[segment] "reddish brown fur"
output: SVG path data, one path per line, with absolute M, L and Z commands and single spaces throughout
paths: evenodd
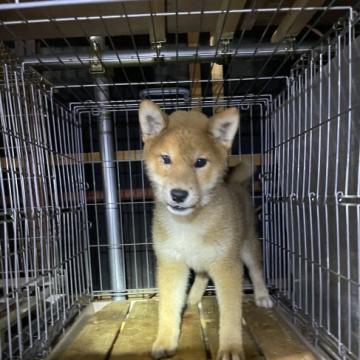
M 149 139 L 144 148 L 144 155 L 146 166 L 150 169 L 149 174 L 151 178 L 153 173 L 164 182 L 170 186 L 195 188 L 196 192 L 205 187 L 209 183 L 221 181 L 226 169 L 226 163 L 227 153 L 226 149 L 209 136 L 204 137 L 204 132 L 207 132 L 208 119 L 197 111 L 191 112 L 177 112 L 169 118 L 167 128 L 162 132 L 161 136 Z M 194 163 L 199 156 L 205 156 L 211 165 L 206 167 L 199 172 L 194 169 Z M 165 153 L 169 155 L 176 166 L 165 167 L 161 161 L 160 155 Z

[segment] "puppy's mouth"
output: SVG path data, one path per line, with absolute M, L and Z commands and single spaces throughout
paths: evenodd
M 193 212 L 195 206 L 184 207 L 179 205 L 175 205 L 167 204 L 167 206 L 168 210 L 174 214 L 179 215 L 187 215 Z

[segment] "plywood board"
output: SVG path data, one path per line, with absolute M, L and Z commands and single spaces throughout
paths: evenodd
M 265 358 L 268 360 L 275 360 L 279 359 L 284 360 L 315 360 L 316 358 L 301 340 L 279 316 L 274 310 L 261 308 L 256 306 L 252 298 L 245 297 L 243 306 L 244 308 L 244 318 L 254 338 L 264 354 Z
M 218 349 L 218 335 L 219 321 L 218 308 L 217 304 L 216 297 L 204 297 L 201 304 L 201 316 L 206 333 L 209 345 L 209 349 L 212 357 L 215 360 Z M 245 323 L 243 326 L 243 334 L 244 348 L 246 359 L 258 359 L 260 360 L 264 358 L 257 346 L 248 329 Z
M 155 341 L 157 328 L 158 303 L 155 299 L 148 301 L 138 301 L 134 302 L 130 313 L 118 338 L 113 347 L 110 360 L 148 360 L 152 359 L 150 355 L 153 341 Z M 180 337 L 178 350 L 172 359 L 177 360 L 206 360 L 206 353 L 202 337 L 199 315 L 196 309 L 193 308 L 186 311 L 183 318 L 182 328 L 182 332 Z
M 157 312 L 158 303 L 154 299 L 149 301 L 139 301 L 133 302 L 132 307 L 121 332 L 119 336 L 114 344 L 110 358 L 110 360 L 150 360 L 151 347 L 156 337 L 157 316 L 158 310 Z
M 149 29 L 150 43 L 153 44 L 166 41 L 165 17 L 155 16 L 151 16 L 149 19 Z M 154 0 L 149 3 L 150 11 L 152 14 L 157 13 L 161 13 L 165 11 L 165 0 Z
M 102 359 L 119 360 L 150 360 L 152 345 L 156 337 L 158 312 L 158 301 L 154 300 L 137 300 L 132 302 L 129 309 L 129 302 L 114 302 L 104 308 L 97 313 L 87 322 L 73 342 L 59 359 L 69 360 L 82 359 L 98 360 Z M 259 308 L 254 304 L 253 295 L 244 295 L 244 312 L 243 331 L 244 347 L 246 359 L 289 360 L 312 360 L 316 358 L 301 340 L 273 309 L 267 309 Z M 216 297 L 205 296 L 199 308 L 194 306 L 187 309 L 183 316 L 182 330 L 178 350 L 172 360 L 206 360 L 208 354 L 215 360 L 219 344 L 218 338 L 219 318 Z
M 254 26 L 260 14 L 259 12 L 252 12 L 250 13 L 246 13 L 244 16 L 244 18 L 241 24 L 241 30 L 244 31 L 251 31 Z M 256 8 L 258 9 L 264 7 L 266 0 L 257 0 L 256 3 Z
M 92 316 L 80 331 L 78 335 L 64 353 L 57 360 L 101 360 L 106 359 L 116 338 L 118 335 L 122 322 L 126 316 L 129 308 L 129 302 L 123 301 L 117 301 L 109 304 Z
M 221 65 L 216 63 L 212 63 L 211 66 L 212 91 L 212 95 L 215 99 L 217 103 L 222 101 L 224 97 L 224 91 L 223 70 L 223 65 Z M 214 114 L 216 113 L 224 110 L 224 106 L 215 106 L 213 110 Z
M 179 344 L 179 349 L 173 359 L 180 360 L 207 360 L 205 344 L 203 339 L 199 312 L 196 306 L 191 307 L 187 308 L 183 316 L 182 329 Z
M 241 13 L 225 13 L 219 15 L 217 19 L 216 28 L 214 34 L 215 45 L 219 41 L 223 39 L 232 39 L 237 28 L 241 15 Z M 226 11 L 236 8 L 238 10 L 243 8 L 246 4 L 246 0 L 222 0 L 221 5 L 221 10 Z
M 316 11 L 291 11 L 286 13 L 278 27 L 275 31 L 271 38 L 271 43 L 278 43 L 289 37 L 293 37 L 299 34 L 301 31 L 308 23 L 314 15 L 315 15 Z M 296 0 L 292 7 L 298 8 L 302 8 L 308 6 L 322 6 L 325 0 Z

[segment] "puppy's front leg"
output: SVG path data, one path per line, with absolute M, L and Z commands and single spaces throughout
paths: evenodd
M 181 313 L 184 302 L 189 273 L 188 267 L 182 262 L 158 260 L 158 276 L 159 298 L 159 316 L 158 333 L 157 338 L 153 345 L 152 352 L 153 358 L 158 359 L 175 354 L 176 348 L 177 348 L 180 331 L 181 317 Z
M 223 360 L 227 359 L 240 360 L 244 358 L 242 335 L 242 290 L 243 268 L 241 261 L 237 259 L 233 261 L 221 262 L 216 264 L 211 268 L 210 275 L 215 284 L 219 308 L 220 316 L 219 341 L 219 348 L 217 360 Z

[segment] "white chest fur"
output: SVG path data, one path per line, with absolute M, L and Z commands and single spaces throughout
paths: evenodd
M 209 228 L 206 224 L 179 222 L 172 217 L 166 222 L 165 226 L 167 230 L 168 236 L 164 241 L 155 245 L 157 249 L 157 254 L 165 258 L 180 261 L 184 261 L 188 266 L 196 271 L 205 271 L 210 264 L 218 260 L 226 253 L 226 245 L 219 238 L 219 241 L 207 241 L 206 237 L 209 232 Z

